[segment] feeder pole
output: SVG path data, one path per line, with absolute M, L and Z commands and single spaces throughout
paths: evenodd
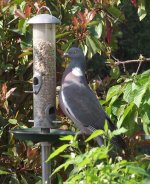
M 40 14 L 28 20 L 28 23 L 33 25 L 33 98 L 34 120 L 34 128 L 41 128 L 41 133 L 45 134 L 50 133 L 50 129 L 54 127 L 53 122 L 55 119 L 55 104 L 56 96 L 56 52 L 55 29 L 55 24 L 61 22 L 57 18 L 51 15 L 47 14 Z M 51 167 L 50 162 L 46 162 L 51 152 L 51 146 L 49 142 L 41 142 L 42 167 L 42 184 L 51 184 L 50 174 L 51 176 Z

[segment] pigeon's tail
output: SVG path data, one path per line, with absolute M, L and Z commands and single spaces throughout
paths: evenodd
M 117 135 L 118 136 L 113 137 L 110 141 L 114 146 L 120 149 L 126 150 L 127 146 L 126 146 L 125 142 L 121 136 Z M 97 142 L 99 146 L 100 146 L 104 145 L 104 141 L 102 137 L 100 136 L 96 137 L 95 139 Z M 106 141 L 107 143 L 107 140 Z
M 124 150 L 126 150 L 127 147 L 125 142 L 122 137 L 123 136 L 118 135 L 116 136 L 115 136 L 111 139 L 111 143 L 116 146 Z

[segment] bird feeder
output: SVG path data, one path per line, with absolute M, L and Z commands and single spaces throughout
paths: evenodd
M 51 127 L 52 129 L 53 127 L 52 123 L 55 119 L 55 110 L 56 88 L 56 52 L 55 29 L 55 24 L 61 22 L 57 18 L 51 15 L 47 14 L 41 14 L 29 19 L 28 23 L 33 25 L 33 81 L 33 98 L 34 120 L 34 127 L 41 128 L 41 133 L 49 133 Z M 49 142 L 41 142 L 42 156 L 42 180 L 43 184 L 50 184 L 50 179 L 51 167 L 50 162 L 46 163 L 51 151 L 51 146 Z
M 60 22 L 57 18 L 51 15 L 47 14 L 42 14 L 34 17 L 29 20 L 28 23 L 33 25 L 33 61 L 34 59 L 33 66 L 33 88 L 34 118 L 34 126 L 40 128 L 53 128 L 53 124 L 52 123 L 55 118 L 55 110 L 56 88 L 56 51 L 55 30 L 55 24 Z
M 30 120 L 34 122 L 34 127 L 25 129 L 17 129 L 13 130 L 15 137 L 21 140 L 30 140 L 38 142 L 41 142 L 42 167 L 42 184 L 51 184 L 50 174 L 51 176 L 51 167 L 50 162 L 46 162 L 46 161 L 50 155 L 51 151 L 51 144 L 58 141 L 60 136 L 74 134 L 73 132 L 56 129 L 54 129 L 57 121 L 55 121 L 56 116 L 55 112 L 56 98 L 56 52 L 55 29 L 55 24 L 60 23 L 60 21 L 55 17 L 49 14 L 40 14 L 28 20 L 28 23 L 32 25 L 33 29 L 33 102 L 34 120 Z

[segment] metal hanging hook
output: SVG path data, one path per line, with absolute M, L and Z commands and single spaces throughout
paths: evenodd
M 47 7 L 47 6 L 43 6 L 39 8 L 37 12 L 37 14 L 39 14 L 41 10 L 41 9 L 45 9 L 49 11 L 50 15 L 52 15 L 50 8 Z

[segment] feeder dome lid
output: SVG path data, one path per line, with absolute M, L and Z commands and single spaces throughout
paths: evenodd
M 49 14 L 40 14 L 38 15 L 33 17 L 27 22 L 30 24 L 53 24 L 60 23 L 60 20 L 56 18 L 56 17 Z

